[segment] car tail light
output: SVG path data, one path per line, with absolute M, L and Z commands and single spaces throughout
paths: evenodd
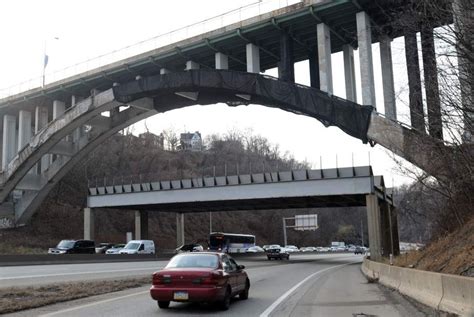
M 172 280 L 170 275 L 153 274 L 153 285 L 167 284 L 171 284 Z
M 211 285 L 218 285 L 223 275 L 218 272 L 211 272 L 209 276 L 202 278 L 200 278 L 200 283 L 198 284 Z M 194 284 L 194 281 L 193 282 Z

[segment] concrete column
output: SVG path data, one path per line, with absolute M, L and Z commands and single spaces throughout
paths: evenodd
M 176 225 L 177 241 L 177 245 L 178 247 L 184 244 L 185 244 L 184 219 L 184 213 L 176 213 Z
M 18 142 L 18 151 L 19 151 L 29 143 L 31 139 L 32 135 L 32 117 L 31 112 L 23 110 L 19 110 L 19 121 Z
M 228 56 L 220 52 L 216 52 L 215 55 L 215 68 L 218 69 L 228 69 Z
M 193 61 L 188 61 L 186 62 L 186 66 L 185 70 L 195 70 L 200 68 L 200 65 L 197 63 Z
M 385 116 L 393 120 L 397 120 L 396 104 L 395 95 L 394 85 L 393 68 L 391 48 L 391 38 L 385 37 L 380 40 L 380 54 L 382 75 L 382 79 L 384 100 L 384 104 Z
M 320 79 L 319 74 L 320 70 L 319 69 L 319 58 L 318 49 L 315 49 L 315 50 L 309 53 L 308 58 L 309 62 L 310 78 L 310 84 L 312 88 L 320 89 Z
M 53 103 L 53 120 L 54 120 L 63 115 L 66 109 L 66 103 L 58 100 L 54 100 Z M 50 163 L 51 163 L 56 159 L 55 156 L 56 155 L 51 155 L 51 158 Z
M 45 106 L 37 106 L 35 110 L 35 134 L 37 134 L 40 130 L 48 125 L 48 108 Z M 42 173 L 46 170 L 47 170 L 50 164 L 50 156 L 51 155 L 47 154 L 41 158 L 40 169 L 40 173 Z
M 345 77 L 346 99 L 355 102 L 357 101 L 355 74 L 353 47 L 347 44 L 343 45 L 344 69 Z
M 144 239 L 144 240 L 148 239 L 148 212 L 146 211 L 135 211 L 135 239 L 139 240 Z
M 255 45 L 251 43 L 250 43 L 246 45 L 246 54 L 247 72 L 254 73 L 260 73 L 260 57 L 259 48 Z
M 421 30 L 421 38 L 422 54 L 424 75 L 426 102 L 427 102 L 428 118 L 428 130 L 430 135 L 434 137 L 442 140 L 443 136 L 441 112 L 441 105 L 439 91 L 437 66 L 434 42 L 433 30 L 430 26 L 424 25 Z
M 453 0 L 452 2 L 454 23 L 456 31 L 455 37 L 457 54 L 461 97 L 461 106 L 463 110 L 464 131 L 462 137 L 464 143 L 474 143 L 474 66 L 471 57 L 473 53 L 474 43 L 474 36 L 472 31 L 474 28 L 474 16 L 472 0 Z
M 317 35 L 318 47 L 319 67 L 320 90 L 331 94 L 333 93 L 332 72 L 331 51 L 331 47 L 330 32 L 329 27 L 325 24 L 322 23 L 317 25 Z
M 87 240 L 94 240 L 95 236 L 95 227 L 94 214 L 94 210 L 90 208 L 84 208 L 84 239 Z
M 380 230 L 381 226 L 380 219 L 380 210 L 377 196 L 374 194 L 366 195 L 366 201 L 368 224 L 368 236 L 370 252 L 371 259 L 377 261 L 381 259 L 381 237 Z
M 372 49 L 371 26 L 369 17 L 366 12 L 358 12 L 356 15 L 358 44 L 359 46 L 359 58 L 361 78 L 362 104 L 367 105 L 371 105 L 376 109 L 376 100 L 374 78 L 372 54 Z
M 2 170 L 5 171 L 7 166 L 13 158 L 17 153 L 17 149 L 16 120 L 16 116 L 12 115 L 3 115 L 3 128 L 2 159 Z
M 171 71 L 165 68 L 161 68 L 160 70 L 160 74 L 162 75 L 170 73 Z
M 393 254 L 392 233 L 390 214 L 390 207 L 387 201 L 382 201 L 379 206 L 380 206 L 380 222 L 381 228 L 380 226 L 381 238 L 381 252 L 382 256 L 387 257 L 391 254 Z
M 409 99 L 411 123 L 412 127 L 421 132 L 426 132 L 425 127 L 422 97 L 419 62 L 416 33 L 410 32 L 405 35 L 405 51 L 407 68 L 409 91 Z
M 392 237 L 391 243 L 393 247 L 393 255 L 397 256 L 398 255 L 400 254 L 400 244 L 398 226 L 398 213 L 395 207 L 389 205 L 390 229 L 391 227 L 391 239 Z
M 279 79 L 288 82 L 294 83 L 295 81 L 294 63 L 293 48 L 293 40 L 286 32 L 282 31 L 280 34 L 280 61 L 278 64 L 278 69 Z

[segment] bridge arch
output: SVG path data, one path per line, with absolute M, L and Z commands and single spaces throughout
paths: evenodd
M 3 172 L 0 193 L 0 202 L 5 203 L 14 189 L 23 189 L 20 185 L 28 176 L 30 170 L 46 153 L 53 153 L 59 143 L 74 130 L 84 125 L 91 127 L 87 134 L 75 143 L 67 155 L 60 155 L 54 162 L 37 180 L 35 188 L 30 188 L 12 208 L 16 225 L 23 224 L 33 215 L 36 209 L 50 191 L 71 168 L 86 155 L 112 135 L 132 124 L 158 113 L 193 105 L 205 105 L 223 102 L 232 106 L 254 104 L 258 104 L 312 117 L 320 121 L 327 126 L 337 126 L 346 133 L 363 141 L 377 140 L 377 129 L 371 131 L 371 120 L 375 122 L 376 128 L 381 126 L 386 127 L 388 122 L 375 115 L 372 106 L 363 106 L 328 94 L 316 89 L 284 81 L 271 77 L 252 73 L 223 70 L 192 70 L 183 72 L 171 73 L 146 77 L 120 85 L 88 98 L 67 111 L 34 136 L 28 145 L 23 148 Z M 110 117 L 103 117 L 99 114 L 105 111 L 110 111 Z M 399 126 L 393 134 L 404 133 Z M 120 111 L 122 105 L 130 105 L 128 109 Z M 396 146 L 399 140 L 391 139 Z

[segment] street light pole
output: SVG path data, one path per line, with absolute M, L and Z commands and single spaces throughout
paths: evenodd
M 287 244 L 287 239 L 286 224 L 286 218 L 282 218 L 283 222 L 283 226 L 284 240 L 284 246 L 288 245 Z

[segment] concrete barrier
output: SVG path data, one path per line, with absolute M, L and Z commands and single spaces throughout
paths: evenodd
M 447 312 L 463 316 L 474 316 L 474 278 L 418 270 L 387 265 L 364 259 L 361 270 L 368 278 L 379 281 L 380 283 L 416 300 L 430 307 Z

